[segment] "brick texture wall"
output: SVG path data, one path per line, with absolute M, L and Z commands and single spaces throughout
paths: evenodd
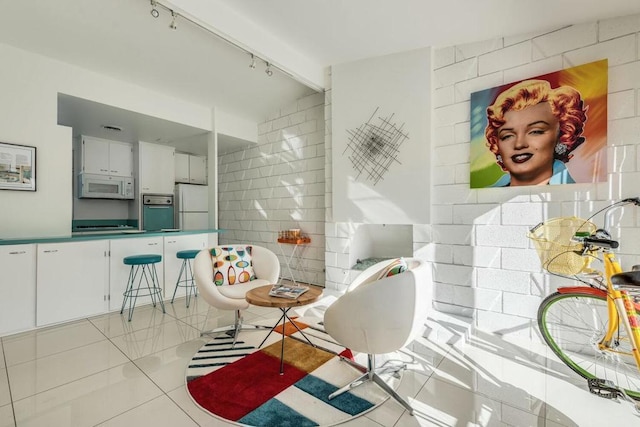
M 503 38 L 435 50 L 434 60 L 433 165 L 432 219 L 431 243 L 425 253 L 435 264 L 435 305 L 438 310 L 473 317 L 476 327 L 493 332 L 536 339 L 535 319 L 537 307 L 543 297 L 567 281 L 542 274 L 537 255 L 526 235 L 529 228 L 547 217 L 576 215 L 584 217 L 620 198 L 639 195 L 640 137 L 640 14 L 563 28 L 543 33 Z M 609 60 L 608 127 L 608 183 L 472 190 L 469 187 L 470 93 L 480 90 L 605 58 Z M 630 208 L 618 220 L 614 235 L 621 240 L 621 260 L 629 266 L 640 262 L 640 250 L 638 213 Z
M 324 94 L 320 93 L 302 98 L 295 103 L 279 110 L 258 126 L 258 143 L 246 149 L 222 155 L 218 157 L 219 179 L 219 227 L 227 231 L 219 235 L 219 243 L 251 243 L 267 247 L 280 257 L 282 274 L 287 271 L 282 257 L 291 255 L 292 246 L 286 245 L 281 248 L 277 243 L 278 231 L 293 228 L 299 228 L 311 237 L 311 244 L 304 247 L 301 253 L 309 282 L 324 285 L 324 229 L 325 201 Z M 299 269 L 294 269 L 294 274 L 298 280 L 303 278 Z

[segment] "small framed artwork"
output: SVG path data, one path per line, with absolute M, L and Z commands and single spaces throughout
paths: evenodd
M 0 142 L 0 190 L 9 190 L 36 191 L 36 147 L 27 146 Z

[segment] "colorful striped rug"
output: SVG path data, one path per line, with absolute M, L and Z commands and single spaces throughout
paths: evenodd
M 232 339 L 223 335 L 204 345 L 194 356 L 187 370 L 187 389 L 194 402 L 203 409 L 218 417 L 237 424 L 253 426 L 331 426 L 368 412 L 387 399 L 388 395 L 373 383 L 365 383 L 329 401 L 329 394 L 359 377 L 363 372 L 340 357 L 353 358 L 351 352 L 332 341 L 316 319 L 299 318 L 295 322 L 316 347 L 310 346 L 293 325 L 287 324 L 285 328 L 284 371 L 280 376 L 281 327 L 276 329 L 261 349 L 257 348 L 266 335 L 266 331 L 242 332 L 235 347 L 231 349 Z M 399 383 L 399 378 L 389 376 L 386 380 L 394 389 Z

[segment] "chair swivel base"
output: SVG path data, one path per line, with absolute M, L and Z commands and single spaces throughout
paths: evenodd
M 409 403 L 404 399 L 379 376 L 372 367 L 375 366 L 373 355 L 368 355 L 369 359 L 369 369 L 365 373 L 355 380 L 332 393 L 327 397 L 330 400 L 342 394 L 367 382 L 371 381 L 375 383 L 404 407 L 406 408 L 410 415 L 413 415 L 413 409 Z M 356 364 L 347 359 L 342 359 L 354 365 Z M 398 369 L 403 369 L 402 367 Z
M 213 336 L 221 334 L 226 334 L 233 338 L 232 348 L 234 347 L 237 341 L 240 331 L 254 331 L 264 329 L 271 329 L 271 327 L 264 325 L 246 324 L 242 322 L 242 318 L 240 310 L 236 310 L 235 315 L 235 319 L 234 324 L 206 331 L 202 331 L 200 334 L 201 337 L 206 335 L 209 336 Z M 207 317 L 208 319 L 208 312 Z

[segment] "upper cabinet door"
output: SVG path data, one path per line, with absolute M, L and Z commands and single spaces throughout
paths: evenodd
M 82 170 L 88 174 L 111 175 L 129 177 L 133 177 L 133 153 L 132 144 L 116 141 L 105 140 L 91 137 L 82 136 Z
M 128 177 L 133 177 L 133 148 L 132 144 L 118 142 L 116 141 L 111 141 L 109 145 L 109 164 L 110 174 L 112 175 Z
M 191 155 L 193 156 L 189 156 L 189 179 L 191 184 L 207 184 L 207 157 L 195 156 Z
M 175 153 L 175 183 L 190 183 L 189 170 L 189 161 L 190 155 L 183 153 Z
M 106 141 L 89 137 L 82 137 L 82 170 L 88 174 L 92 174 L 109 175 L 109 143 Z
M 175 159 L 174 161 L 175 148 L 167 146 L 139 141 L 139 183 L 140 193 L 161 194 L 173 194 L 175 181 Z

